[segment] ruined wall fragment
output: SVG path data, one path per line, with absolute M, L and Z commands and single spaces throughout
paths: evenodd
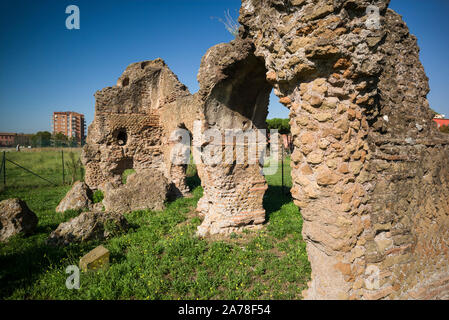
M 241 37 L 252 40 L 256 48 L 255 54 L 264 59 L 267 70 L 267 80 L 271 81 L 281 102 L 291 109 L 290 117 L 295 150 L 292 156 L 293 196 L 304 218 L 303 232 L 312 268 L 312 281 L 305 296 L 310 299 L 355 299 L 408 298 L 413 286 L 421 288 L 434 277 L 434 283 L 447 285 L 447 232 L 435 226 L 447 225 L 447 167 L 448 139 L 437 133 L 432 123 L 426 95 L 428 91 L 427 78 L 419 61 L 416 39 L 411 35 L 399 16 L 387 8 L 389 1 L 378 1 L 244 0 L 240 11 Z M 369 22 L 370 17 L 368 9 L 373 5 L 378 9 L 378 25 Z M 379 283 L 371 288 L 368 270 L 376 270 Z M 426 255 L 434 260 L 437 266 L 428 266 L 422 258 Z M 440 287 L 427 285 L 438 293 L 432 297 L 442 297 Z M 406 280 L 417 277 L 417 271 L 423 271 L 422 279 Z
M 95 94 L 96 101 L 94 122 L 89 126 L 89 132 L 86 145 L 83 150 L 82 159 L 86 169 L 85 180 L 91 189 L 104 189 L 104 184 L 109 183 L 116 189 L 122 185 L 122 174 L 127 169 L 135 169 L 137 173 L 150 169 L 156 169 L 163 173 L 172 185 L 172 191 L 180 195 L 187 194 L 189 190 L 185 187 L 185 167 L 178 170 L 173 169 L 169 158 L 170 154 L 169 132 L 180 123 L 182 115 L 188 113 L 181 108 L 187 108 L 192 97 L 186 87 L 182 84 L 161 59 L 131 64 L 119 78 L 116 86 L 103 89 Z M 194 111 L 189 113 L 196 116 Z
M 238 132 L 244 133 L 266 128 L 265 120 L 268 113 L 269 96 L 271 91 L 271 86 L 265 79 L 266 70 L 262 60 L 254 56 L 254 47 L 250 41 L 238 39 L 226 44 L 220 44 L 209 49 L 202 60 L 198 76 L 200 91 L 196 94 L 204 117 L 199 131 L 194 133 L 194 147 L 201 152 L 202 158 L 197 161 L 198 174 L 201 179 L 204 190 L 204 196 L 200 199 L 197 210 L 204 216 L 204 220 L 198 230 L 198 234 L 203 236 L 209 234 L 228 233 L 245 228 L 256 228 L 265 221 L 265 211 L 263 207 L 263 196 L 267 187 L 260 162 L 247 156 L 239 161 L 236 154 L 237 145 L 241 146 L 242 153 L 247 154 L 248 150 L 255 146 L 248 139 L 240 142 L 237 138 Z M 211 164 L 203 157 L 207 154 L 206 148 L 213 149 L 214 153 L 224 156 L 218 163 Z M 216 130 L 221 136 L 221 141 L 208 140 L 201 136 L 208 130 Z M 226 161 L 225 156 L 227 147 L 234 149 L 231 153 L 232 159 Z M 227 137 L 227 132 L 231 128 L 231 134 L 236 134 L 236 138 Z

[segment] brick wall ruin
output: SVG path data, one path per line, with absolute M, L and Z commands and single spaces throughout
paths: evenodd
M 153 61 L 146 61 L 130 65 L 118 80 L 117 85 L 103 89 L 95 94 L 96 103 L 94 121 L 89 127 L 89 132 L 86 145 L 83 150 L 82 160 L 86 169 L 85 180 L 89 187 L 94 190 L 98 189 L 106 190 L 105 184 L 110 183 L 114 189 L 122 185 L 122 174 L 127 169 L 135 169 L 137 174 L 146 169 L 157 169 L 172 183 L 172 193 L 176 196 L 188 194 L 188 189 L 185 184 L 185 165 L 173 165 L 170 160 L 171 148 L 170 137 L 174 129 L 190 119 L 197 119 L 196 111 L 192 109 L 186 110 L 184 108 L 191 105 L 195 108 L 196 104 L 189 104 L 192 97 L 187 88 L 179 82 L 177 78 L 160 58 Z
M 312 280 L 303 297 L 310 299 L 449 299 L 449 167 L 449 138 L 436 130 L 426 97 L 429 90 L 427 78 L 420 62 L 417 42 L 399 15 L 388 8 L 389 0 L 243 0 L 239 20 L 241 26 L 236 40 L 210 48 L 202 60 L 198 76 L 200 90 L 192 96 L 161 60 L 131 65 L 120 78 L 117 86 L 97 92 L 95 120 L 89 129 L 88 142 L 83 154 L 86 171 L 86 181 L 91 188 L 98 188 L 108 180 L 120 185 L 120 172 L 131 166 L 137 170 L 150 167 L 160 169 L 181 196 L 189 193 L 185 183 L 185 165 L 172 165 L 170 153 L 177 140 L 171 133 L 177 129 L 186 129 L 193 134 L 193 150 L 204 192 L 197 207 L 204 219 L 198 231 L 199 235 L 231 232 L 242 228 L 257 227 L 264 222 L 263 195 L 267 186 L 259 163 L 209 164 L 201 161 L 205 147 L 219 154 L 229 145 L 226 141 L 205 140 L 201 133 L 214 128 L 224 137 L 226 129 L 264 130 L 271 88 L 289 110 L 294 146 L 292 157 L 292 196 L 304 219 L 303 234 L 312 268 Z M 123 129 L 127 138 L 123 145 Z

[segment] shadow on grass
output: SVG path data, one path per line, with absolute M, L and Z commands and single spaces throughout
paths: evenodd
M 110 255 L 110 263 L 113 264 L 118 264 L 123 263 L 126 259 L 126 254 L 122 252 L 111 252 Z
M 20 288 L 24 289 L 33 285 L 37 280 L 41 274 L 45 273 L 48 268 L 59 266 L 64 263 L 68 266 L 73 264 L 77 265 L 80 256 L 95 248 L 99 242 L 93 241 L 83 244 L 73 244 L 67 247 L 62 247 L 50 246 L 45 243 L 46 235 L 41 233 L 27 237 L 21 235 L 11 238 L 9 242 L 0 247 L 0 252 L 3 252 L 0 256 L 0 299 L 4 299 L 10 297 L 14 291 Z M 24 247 L 24 237 L 29 244 Z
M 292 197 L 290 191 L 288 187 L 284 187 L 284 189 L 280 186 L 275 186 L 269 185 L 268 189 L 264 196 L 263 202 L 263 206 L 266 211 L 266 221 L 269 221 L 271 214 L 281 209 L 282 206 L 292 201 Z
M 196 187 L 201 186 L 201 181 L 197 173 L 196 174 L 192 176 L 188 176 L 186 179 L 186 183 L 188 187 L 189 187 L 191 191 L 195 189 Z

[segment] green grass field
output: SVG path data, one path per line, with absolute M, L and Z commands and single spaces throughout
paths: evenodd
M 65 183 L 71 183 L 71 168 L 67 165 L 70 160 L 70 153 L 73 152 L 76 160 L 80 158 L 81 148 L 68 148 L 62 149 L 44 148 L 38 149 L 24 149 L 20 152 L 16 152 L 14 148 L 5 153 L 8 160 L 6 163 L 6 187 L 47 187 L 53 185 L 63 185 L 63 179 L 62 150 L 64 153 L 64 163 Z M 30 170 L 44 179 L 42 179 L 19 167 L 17 165 Z M 0 192 L 3 187 L 3 171 L 0 178 Z M 3 153 L 0 149 L 0 164 L 3 157 Z M 78 181 L 81 177 L 81 172 L 76 176 Z
M 290 196 L 283 194 L 280 185 L 280 169 L 276 175 L 267 177 L 269 187 L 264 200 L 268 222 L 262 230 L 233 234 L 228 238 L 200 239 L 194 236 L 197 227 L 201 222 L 195 213 L 196 204 L 203 192 L 197 177 L 191 177 L 189 181 L 193 190 L 193 197 L 180 199 L 168 204 L 166 210 L 160 212 L 140 211 L 125 215 L 132 227 L 128 233 L 101 243 L 110 250 L 111 262 L 109 269 L 91 273 L 81 273 L 81 290 L 68 290 L 65 286 L 66 277 L 65 268 L 70 265 L 78 265 L 79 258 L 100 244 L 95 241 L 82 244 L 73 244 L 65 248 L 53 248 L 45 245 L 45 240 L 58 224 L 75 216 L 80 212 L 55 213 L 55 208 L 70 186 L 42 186 L 38 187 L 22 186 L 8 187 L 0 193 L 0 200 L 15 197 L 21 197 L 40 218 L 36 233 L 27 237 L 18 235 L 5 244 L 0 244 L 0 299 L 298 299 L 310 278 L 310 267 L 301 234 L 302 219 L 298 209 L 292 202 Z M 291 187 L 288 164 L 286 170 L 286 184 Z M 189 172 L 193 175 L 195 170 L 189 167 Z M 39 155 L 46 163 L 45 155 Z

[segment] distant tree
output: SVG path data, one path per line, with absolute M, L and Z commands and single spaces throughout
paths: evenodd
M 18 145 L 25 146 L 29 146 L 32 144 L 32 140 L 31 139 L 33 135 L 31 134 L 26 134 L 20 133 L 15 136 L 15 143 L 13 144 Z
M 71 147 L 77 147 L 78 145 L 78 140 L 74 137 L 72 137 L 68 139 L 68 146 Z
M 82 181 L 82 164 L 80 159 L 76 159 L 75 155 L 73 152 L 69 152 L 69 159 L 66 163 L 66 167 L 67 167 L 72 179 L 71 183 L 73 184 L 75 182 L 78 175 L 79 173 Z
M 439 130 L 444 133 L 448 133 L 449 135 L 449 126 L 443 125 L 441 126 L 440 126 Z
M 62 133 L 57 133 L 53 135 L 52 138 L 54 146 L 57 147 L 68 146 L 69 142 L 69 138 L 65 135 Z
M 290 132 L 290 128 L 289 119 L 273 118 L 274 119 L 269 119 L 266 121 L 268 129 L 269 130 L 273 129 L 277 129 L 280 134 L 289 134 Z
M 54 133 L 54 138 L 58 140 L 65 141 L 69 140 L 68 139 L 67 136 L 62 133 L 56 133 L 55 135 Z
M 31 137 L 31 143 L 33 147 L 47 147 L 51 145 L 51 138 L 52 136 L 50 132 L 46 131 L 41 131 L 39 132 L 38 132 Z

